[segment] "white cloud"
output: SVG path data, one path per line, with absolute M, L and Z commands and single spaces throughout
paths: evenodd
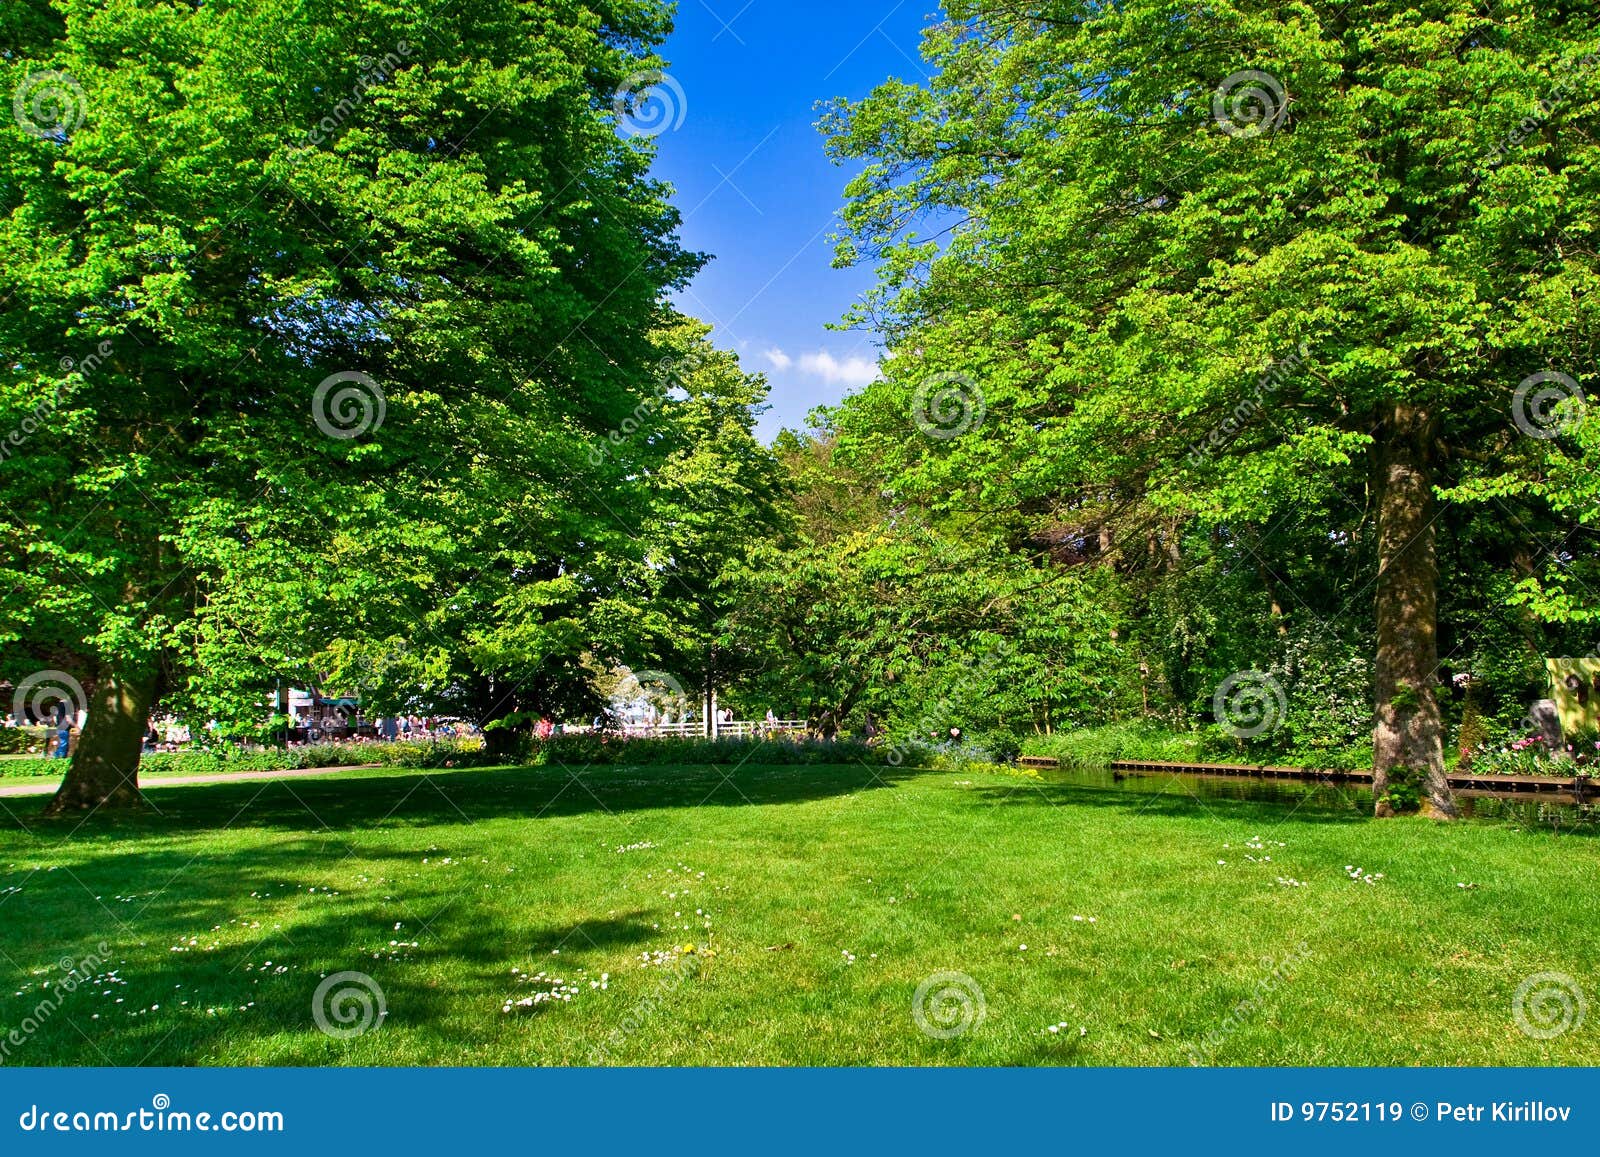
M 770 362 L 774 369 L 781 371 L 786 370 L 793 364 L 793 359 L 780 348 L 774 347 L 763 352 L 763 356 Z
M 840 360 L 827 351 L 820 351 L 815 353 L 803 354 L 799 359 L 799 367 L 804 372 L 818 377 L 830 384 L 842 384 L 854 388 L 862 387 L 879 378 L 878 364 L 858 356 L 853 356 Z

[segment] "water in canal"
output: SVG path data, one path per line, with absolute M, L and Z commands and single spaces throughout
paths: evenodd
M 1370 815 L 1373 807 L 1371 787 L 1358 784 L 1337 784 L 1243 776 L 1203 775 L 1160 772 L 1114 772 L 1107 768 L 1034 768 L 1047 783 L 1140 794 L 1176 794 L 1204 799 L 1281 803 L 1286 807 Z M 1569 794 L 1494 793 L 1457 791 L 1463 815 L 1476 821 L 1515 825 L 1519 827 L 1600 834 L 1600 807 L 1591 795 L 1581 802 Z

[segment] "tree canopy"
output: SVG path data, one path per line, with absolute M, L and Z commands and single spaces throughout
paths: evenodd
M 0 676 L 81 685 L 89 719 L 57 809 L 135 801 L 139 730 L 154 702 L 230 728 L 264 728 L 271 691 L 296 682 L 358 690 L 376 710 L 426 706 L 479 719 L 497 744 L 533 715 L 588 715 L 620 666 L 648 669 L 709 706 L 715 695 L 895 743 L 961 733 L 1004 755 L 1025 735 L 1136 717 L 1204 731 L 1239 755 L 1347 758 L 1351 736 L 1370 729 L 1379 813 L 1414 799 L 1448 817 L 1445 741 L 1471 704 L 1499 729 L 1514 727 L 1544 680 L 1543 655 L 1592 653 L 1600 606 L 1600 439 L 1585 393 L 1594 379 L 1600 214 L 1600 17 L 1577 4 L 1220 3 L 951 0 L 922 47 L 932 75 L 826 106 L 821 125 L 833 157 L 852 166 L 836 260 L 877 270 L 877 286 L 844 323 L 870 328 L 886 348 L 881 379 L 765 448 L 754 435 L 768 387 L 668 302 L 705 261 L 679 244 L 672 190 L 651 175 L 651 141 L 617 130 L 638 79 L 659 69 L 671 11 L 656 0 L 501 0 L 421 12 L 386 2 L 183 5 L 27 0 L 0 14 L 0 75 L 15 112 L 0 128 L 0 568 Z
M 653 0 L 478 4 L 417 10 L 376 0 L 315 6 L 274 0 L 204 6 L 32 1 L 7 8 L 0 80 L 18 99 L 0 163 L 0 427 L 12 432 L 1 467 L 1 657 L 13 674 L 57 668 L 87 688 L 89 722 L 57 807 L 129 801 L 146 712 L 157 699 L 224 721 L 259 714 L 274 683 L 363 674 L 378 689 L 405 680 L 476 702 L 489 715 L 568 705 L 573 671 L 589 651 L 621 648 L 608 607 L 637 597 L 653 498 L 630 461 L 589 450 L 661 398 L 661 335 L 682 324 L 664 302 L 702 260 L 679 247 L 670 190 L 649 176 L 650 142 L 617 131 L 616 94 L 641 71 L 657 67 L 669 9 Z
M 833 414 L 838 454 L 874 464 L 891 501 L 953 524 L 1009 528 L 1015 548 L 1060 566 L 1106 566 L 1133 588 L 1144 656 L 1161 659 L 1168 694 L 1190 708 L 1209 702 L 1225 674 L 1285 661 L 1282 639 L 1369 646 L 1381 809 L 1388 773 L 1417 778 L 1439 813 L 1454 808 L 1442 775 L 1440 669 L 1509 666 L 1508 649 L 1537 656 L 1549 625 L 1593 616 L 1593 428 L 1577 420 L 1596 339 L 1597 40 L 1594 15 L 1574 5 L 1496 5 L 1197 4 L 1146 0 L 1117 4 L 960 2 L 926 36 L 927 84 L 889 81 L 864 100 L 835 102 L 821 125 L 837 158 L 865 163 L 849 187 L 838 259 L 876 265 L 881 285 L 854 317 L 886 335 L 886 377 Z

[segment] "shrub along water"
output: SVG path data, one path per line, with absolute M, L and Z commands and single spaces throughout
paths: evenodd
M 807 765 L 863 763 L 874 767 L 888 763 L 889 749 L 858 742 L 805 740 L 625 738 L 584 734 L 555 736 L 545 741 L 530 741 L 522 762 L 535 764 L 558 763 L 568 765 L 601 764 L 624 764 L 737 765 L 752 760 L 759 751 L 759 762 L 764 765 Z
M 1080 731 L 1028 737 L 1022 741 L 1022 754 L 1057 758 L 1072 766 L 1101 767 L 1118 760 L 1141 760 L 1182 763 L 1232 763 L 1275 764 L 1335 770 L 1353 770 L 1371 767 L 1371 744 L 1354 741 L 1338 747 L 1295 748 L 1281 749 L 1237 739 L 1215 726 L 1180 732 L 1141 721 L 1116 723 Z

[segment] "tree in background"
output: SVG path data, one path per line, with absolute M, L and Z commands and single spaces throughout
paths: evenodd
M 703 713 L 709 713 L 714 698 L 752 670 L 759 659 L 734 628 L 734 612 L 745 596 L 741 584 L 750 551 L 782 530 L 784 482 L 774 455 L 753 436 L 768 390 L 763 376 L 743 373 L 736 355 L 711 346 L 704 324 L 682 319 L 656 336 L 663 395 L 633 435 L 608 450 L 623 465 L 629 484 L 645 491 L 645 518 L 637 530 L 643 559 L 638 571 L 639 651 L 696 695 Z
M 1373 635 L 1375 789 L 1380 815 L 1389 811 L 1389 780 L 1414 778 L 1435 815 L 1456 814 L 1444 772 L 1437 682 L 1441 496 L 1455 483 L 1510 473 L 1565 544 L 1535 566 L 1575 577 L 1592 566 L 1593 540 L 1579 478 L 1540 467 L 1565 438 L 1528 437 L 1515 422 L 1536 375 L 1558 373 L 1574 394 L 1594 363 L 1597 40 L 1594 14 L 1569 5 L 1439 3 L 1420 13 L 1411 5 L 1129 3 L 1117 5 L 979 0 L 953 5 L 925 46 L 936 73 L 926 87 L 891 81 L 863 101 L 838 103 L 823 123 L 836 156 L 868 162 L 850 186 L 840 260 L 876 262 L 882 286 L 862 312 L 891 342 L 887 379 L 839 412 L 840 436 L 937 509 L 1027 513 L 1095 554 L 1140 555 L 1145 571 L 1181 575 L 1196 539 L 1260 564 L 1281 612 L 1295 592 L 1275 576 L 1285 560 L 1253 545 L 1302 511 L 1323 553 L 1359 560 L 1364 572 L 1332 614 L 1370 623 Z M 1514 529 L 1530 558 L 1546 547 L 1531 526 Z
M 615 132 L 612 95 L 643 68 L 668 30 L 667 6 L 648 0 L 493 1 L 420 10 L 369 0 L 326 6 L 267 0 L 205 6 L 31 0 L 6 7 L 0 82 L 19 115 L 0 124 L 0 428 L 3 432 L 0 645 L 9 671 L 58 668 L 87 687 L 88 722 L 53 811 L 135 803 L 139 740 L 151 705 L 163 698 L 224 719 L 257 710 L 275 680 L 300 677 L 350 640 L 380 654 L 396 639 L 411 640 L 439 680 L 505 686 L 550 676 L 588 641 L 576 609 L 627 566 L 643 509 L 617 510 L 619 529 L 595 512 L 639 498 L 589 461 L 586 448 L 647 401 L 663 295 L 698 266 L 677 244 L 666 189 L 649 179 L 650 149 Z
M 807 435 L 785 432 L 776 447 L 794 497 L 789 534 L 769 542 L 753 556 L 743 584 L 748 593 L 739 618 L 752 649 L 770 656 L 751 692 L 804 713 L 813 729 L 828 737 L 852 727 L 900 742 L 947 736 L 953 726 L 997 756 L 1014 751 L 1016 733 L 1081 725 L 1112 705 L 1129 682 L 1128 658 L 1116 645 L 1119 611 L 1115 575 L 1055 569 L 1045 549 L 1011 540 L 1019 520 L 1001 523 L 937 513 L 897 497 L 870 462 L 849 460 L 826 426 Z

